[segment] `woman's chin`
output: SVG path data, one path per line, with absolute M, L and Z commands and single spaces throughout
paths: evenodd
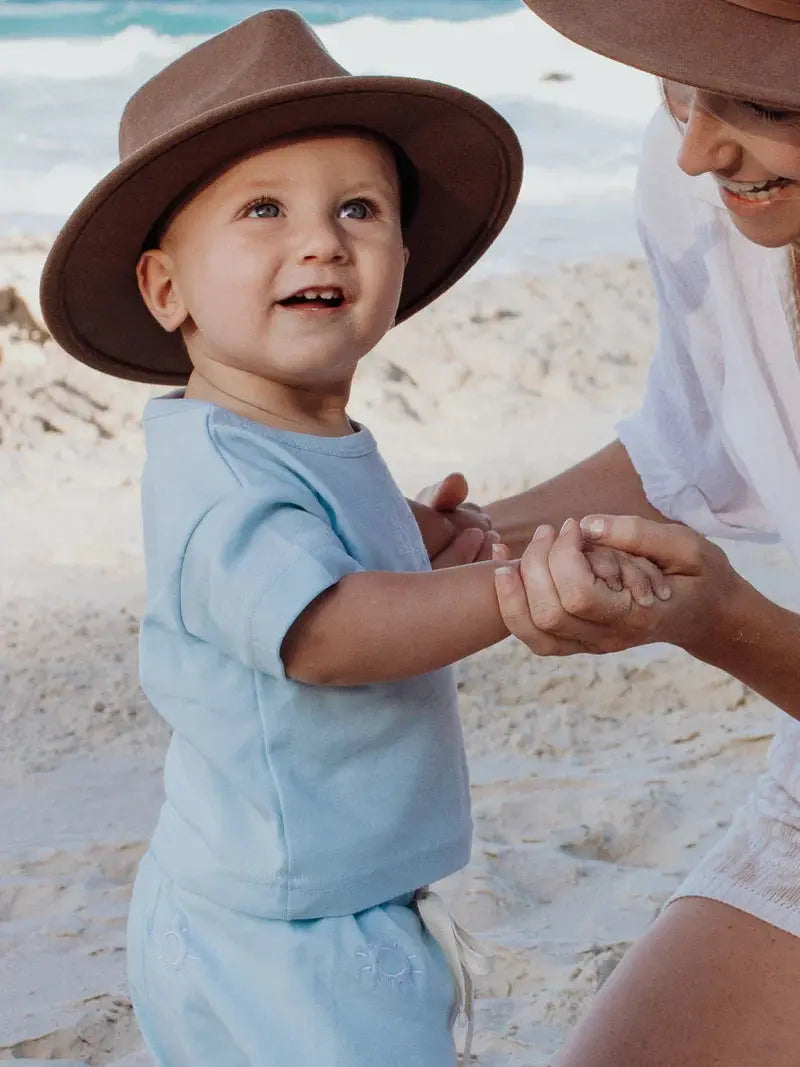
M 766 248 L 777 248 L 800 242 L 800 205 L 793 205 L 792 217 L 781 218 L 776 215 L 770 218 L 765 217 L 743 218 L 729 211 L 729 215 L 734 225 L 744 237 L 756 244 Z

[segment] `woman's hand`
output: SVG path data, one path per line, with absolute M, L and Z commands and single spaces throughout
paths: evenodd
M 410 505 L 419 526 L 433 569 L 467 564 L 492 558 L 492 546 L 500 539 L 492 529 L 488 514 L 476 505 L 467 501 L 468 483 L 461 473 L 452 473 L 436 485 L 424 489 Z
M 539 654 L 606 653 L 658 641 L 673 643 L 703 658 L 725 613 L 727 600 L 743 581 L 733 570 L 723 552 L 706 539 L 682 525 L 671 525 L 633 517 L 591 516 L 580 525 L 569 519 L 558 536 L 551 527 L 540 527 L 526 549 L 518 568 L 501 568 L 496 575 L 496 589 L 503 617 L 508 629 Z M 629 588 L 615 589 L 596 574 L 586 554 L 587 543 L 615 549 L 656 562 L 666 579 L 653 579 L 656 596 L 651 603 L 637 599 Z

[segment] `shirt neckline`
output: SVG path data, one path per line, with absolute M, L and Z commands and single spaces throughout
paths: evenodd
M 166 417 L 187 414 L 191 411 L 205 410 L 208 418 L 213 424 L 238 426 L 249 434 L 266 438 L 272 441 L 297 450 L 344 457 L 360 457 L 376 451 L 377 443 L 367 427 L 350 419 L 354 432 L 350 434 L 332 437 L 302 433 L 273 427 L 230 411 L 216 404 L 203 400 L 185 398 L 181 389 L 148 400 L 144 414 L 144 422 Z

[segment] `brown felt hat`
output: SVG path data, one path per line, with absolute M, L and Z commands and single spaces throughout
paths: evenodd
M 659 76 L 702 89 L 787 109 L 800 109 L 800 0 L 523 0 L 531 10 L 563 35 L 598 53 Z
M 326 127 L 361 127 L 385 137 L 403 151 L 417 171 L 418 202 L 404 233 L 410 256 L 397 316 L 399 322 L 422 308 L 459 279 L 489 247 L 505 224 L 518 195 L 522 173 L 521 149 L 512 128 L 488 104 L 456 88 L 422 80 L 379 76 L 354 77 L 336 63 L 304 20 L 291 10 L 270 10 L 254 16 L 189 51 L 145 84 L 129 101 L 120 124 L 120 164 L 89 193 L 60 231 L 45 265 L 41 285 L 41 308 L 52 336 L 67 352 L 93 367 L 122 378 L 161 383 L 185 383 L 191 368 L 178 336 L 164 332 L 147 311 L 138 290 L 134 269 L 150 231 L 171 205 L 205 177 L 273 139 Z

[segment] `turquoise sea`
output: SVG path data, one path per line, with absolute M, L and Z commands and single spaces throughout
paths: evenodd
M 266 7 L 293 7 L 311 21 L 331 53 L 352 73 L 405 75 L 447 82 L 479 95 L 501 111 L 518 131 L 526 156 L 526 177 L 520 204 L 509 228 L 485 264 L 494 269 L 537 268 L 540 264 L 609 252 L 637 251 L 630 200 L 642 131 L 658 97 L 651 79 L 591 54 L 563 40 L 528 11 L 520 0 L 291 0 L 276 4 L 247 0 L 0 0 L 0 235 L 53 232 L 117 158 L 117 124 L 126 100 L 142 82 L 204 38 Z
M 454 21 L 488 17 L 518 9 L 518 0 L 296 0 L 292 3 L 255 3 L 244 0 L 97 0 L 0 0 L 0 37 L 6 38 L 94 36 L 113 34 L 129 26 L 146 26 L 161 34 L 175 35 L 194 34 L 213 34 L 259 10 L 291 6 L 311 22 L 320 25 L 344 21 L 368 14 L 395 21 L 425 18 Z

